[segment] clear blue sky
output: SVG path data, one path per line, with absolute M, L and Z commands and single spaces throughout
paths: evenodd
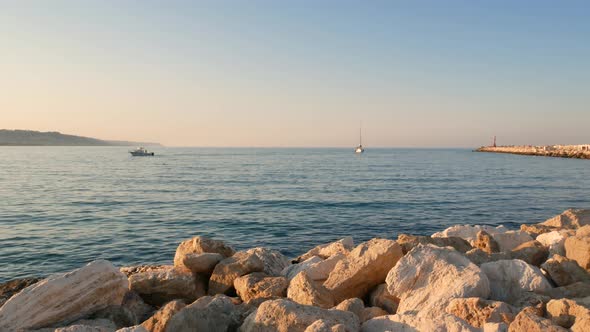
M 0 128 L 50 130 L 110 139 L 149 140 L 171 145 L 214 146 L 355 146 L 359 122 L 362 121 L 366 146 L 476 146 L 487 144 L 495 134 L 501 144 L 590 143 L 590 2 L 586 1 L 119 1 L 1 1 L 0 6 Z

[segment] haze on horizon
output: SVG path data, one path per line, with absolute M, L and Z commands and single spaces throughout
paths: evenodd
M 5 1 L 0 4 L 0 97 L 0 128 L 51 131 L 108 139 L 158 142 L 170 146 L 326 146 L 349 147 L 357 145 L 359 124 L 362 120 L 366 146 L 437 147 L 472 147 L 487 144 L 495 134 L 500 144 L 565 144 L 590 143 L 589 131 L 590 79 L 590 4 L 586 1 L 452 1 L 255 1 L 247 2 L 233 1 Z

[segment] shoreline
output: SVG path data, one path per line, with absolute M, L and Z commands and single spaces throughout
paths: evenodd
M 561 158 L 584 159 L 590 159 L 590 145 L 555 145 L 553 146 L 496 146 L 498 147 L 491 146 L 481 147 L 473 151 L 476 152 L 502 153 L 511 154 L 533 156 L 537 156 Z
M 172 265 L 152 265 L 117 267 L 105 260 L 98 260 L 65 274 L 58 274 L 42 280 L 27 278 L 0 284 L 0 331 L 79 332 L 92 331 L 107 332 L 243 331 L 294 331 L 309 332 L 332 331 L 358 331 L 369 332 L 411 330 L 509 331 L 554 330 L 586 331 L 590 329 L 590 210 L 570 209 L 541 223 L 521 225 L 519 230 L 510 230 L 503 226 L 456 225 L 428 236 L 399 234 L 396 240 L 377 238 L 356 244 L 352 237 L 302 250 L 303 254 L 291 260 L 277 251 L 261 247 L 237 251 L 223 241 L 197 236 L 178 244 Z

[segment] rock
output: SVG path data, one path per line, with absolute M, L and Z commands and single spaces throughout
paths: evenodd
M 241 332 L 301 332 L 305 331 L 307 327 L 313 324 L 318 320 L 323 319 L 328 326 L 332 326 L 342 324 L 347 332 L 359 331 L 360 323 L 358 318 L 354 313 L 337 310 L 328 310 L 312 306 L 301 305 L 291 301 L 282 299 L 272 300 L 262 303 L 258 309 L 247 317 L 240 329 Z
M 125 274 L 128 278 L 135 274 L 143 272 L 146 272 L 155 270 L 159 270 L 163 268 L 167 268 L 170 266 L 162 265 L 139 265 L 137 266 L 132 266 L 122 267 L 121 266 L 120 271 Z
M 331 325 L 330 324 L 330 323 L 325 320 L 321 319 L 319 319 L 312 324 L 307 327 L 304 332 L 347 332 L 345 326 L 341 324 Z
M 386 280 L 388 292 L 399 298 L 400 302 L 397 312 L 402 313 L 410 312 L 431 317 L 435 317 L 444 314 L 444 310 L 453 298 L 472 297 L 481 297 L 485 298 L 489 295 L 490 287 L 486 275 L 474 264 L 456 250 L 428 245 L 420 245 L 405 255 L 389 273 Z
M 499 233 L 493 235 L 494 240 L 499 244 L 500 251 L 506 252 L 511 251 L 516 248 L 522 244 L 534 240 L 528 233 L 518 230 L 520 231 L 510 231 Z
M 69 326 L 61 327 L 57 328 L 51 331 L 58 332 L 114 332 L 116 329 L 115 325 L 108 320 L 104 319 L 102 320 L 82 320 L 75 323 Z
M 182 299 L 188 302 L 191 302 L 200 297 L 205 295 L 205 286 L 204 281 L 197 278 L 190 272 L 186 270 L 182 270 L 169 266 L 134 274 L 129 277 L 129 288 L 133 291 L 140 295 L 145 302 L 152 305 L 159 306 L 167 302 L 177 299 Z
M 509 305 L 503 302 L 485 300 L 480 298 L 457 298 L 450 301 L 449 305 L 446 308 L 446 312 L 456 316 L 464 320 L 474 327 L 483 327 L 487 323 L 503 323 L 510 324 L 514 318 L 514 316 L 516 309 Z
M 317 246 L 306 253 L 296 258 L 294 261 L 296 263 L 304 261 L 314 256 L 317 256 L 323 259 L 326 259 L 336 254 L 342 254 L 346 255 L 353 249 L 354 243 L 352 237 L 346 237 L 338 241 L 330 243 Z
M 549 250 L 543 246 L 539 241 L 532 241 L 526 242 L 513 249 L 510 256 L 514 259 L 519 259 L 524 261 L 532 265 L 536 266 L 540 266 L 547 258 L 549 254 Z
M 0 307 L 9 299 L 14 295 L 21 291 L 23 289 L 36 283 L 43 279 L 35 278 L 24 278 L 18 279 L 13 280 L 0 284 Z
M 489 234 L 493 236 L 499 233 L 503 233 L 509 231 L 504 226 L 500 226 L 494 227 L 490 226 L 470 225 L 455 225 L 448 228 L 441 232 L 436 233 L 432 235 L 433 238 L 450 237 L 459 237 L 471 243 L 475 241 L 479 231 L 484 231 Z
M 194 273 L 211 274 L 215 266 L 225 257 L 220 254 L 216 253 L 203 253 L 199 254 L 195 253 L 191 253 L 184 255 L 182 264 Z
M 551 256 L 556 254 L 558 255 L 565 256 L 565 248 L 564 246 L 566 238 L 570 236 L 575 235 L 575 232 L 571 230 L 561 230 L 559 231 L 553 231 L 546 233 L 541 234 L 536 237 L 536 240 L 549 249 L 549 255 Z
M 128 309 L 120 305 L 111 305 L 92 314 L 90 318 L 95 320 L 99 319 L 103 319 L 113 323 L 117 329 L 121 328 L 135 325 L 139 324 L 137 317 Z
M 465 240 L 459 237 L 437 237 L 417 236 L 404 234 L 400 234 L 396 242 L 401 245 L 404 255 L 419 244 L 432 244 L 437 246 L 444 247 L 450 246 L 463 253 L 464 253 L 472 249 L 472 246 Z
M 362 326 L 362 332 L 412 332 L 424 331 L 451 332 L 475 332 L 479 330 L 471 326 L 464 321 L 454 316 L 446 314 L 435 319 L 422 316 L 407 314 L 397 315 L 380 316 L 367 321 Z
M 21 329 L 35 329 L 52 325 L 68 323 L 111 305 L 120 305 L 127 290 L 127 277 L 109 262 L 104 260 L 97 260 L 81 268 L 68 273 L 55 275 L 31 285 L 9 299 L 0 309 L 0 330 L 15 331 Z
M 263 298 L 285 297 L 287 294 L 287 289 L 289 285 L 289 281 L 284 277 L 271 277 L 262 272 L 255 272 L 235 279 L 234 286 L 238 294 L 243 301 L 247 303 L 254 299 Z
M 136 293 L 132 291 L 128 291 L 125 295 L 122 304 L 123 307 L 128 309 L 135 317 L 138 322 L 134 324 L 138 324 L 149 318 L 154 312 L 155 308 L 150 305 L 146 304 L 140 296 Z
M 505 252 L 491 253 L 487 253 L 477 247 L 476 249 L 469 250 L 465 255 L 471 262 L 479 266 L 484 263 L 501 260 L 511 259 L 510 254 Z
M 323 286 L 321 282 L 317 282 L 311 279 L 305 271 L 301 271 L 291 282 L 287 291 L 287 297 L 291 300 L 300 304 L 317 306 L 323 308 L 330 308 L 334 306 L 335 302 L 333 295 Z
M 194 238 L 183 241 L 177 248 L 174 259 L 174 266 L 179 269 L 190 270 L 184 263 L 185 255 L 190 254 L 217 253 L 227 258 L 233 256 L 235 252 L 234 249 L 227 245 L 222 241 L 199 236 L 194 237 Z
M 319 281 L 323 281 L 327 280 L 330 274 L 335 268 L 338 263 L 345 260 L 346 256 L 343 254 L 338 253 L 320 262 L 315 263 L 310 266 L 306 271 L 308 275 L 312 280 Z
M 352 312 L 360 318 L 365 308 L 364 304 L 362 300 L 358 298 L 352 298 L 343 301 L 333 308 L 333 309 Z
M 219 295 L 214 297 L 208 296 L 203 297 L 191 304 L 183 308 L 170 319 L 166 328 L 166 332 L 190 332 L 197 331 L 220 332 L 224 332 L 237 329 L 241 323 L 240 317 L 234 304 L 229 297 L 223 295 Z
M 213 272 L 209 281 L 209 288 L 208 293 L 211 295 L 228 293 L 232 290 L 235 279 L 244 275 L 254 272 L 263 272 L 265 267 L 263 261 L 251 251 L 241 251 L 230 257 L 223 260 L 217 264 Z
M 507 332 L 508 330 L 508 325 L 504 323 L 485 323 L 483 327 L 483 332 Z
M 165 332 L 169 322 L 172 317 L 186 306 L 185 302 L 178 300 L 168 302 L 168 303 L 161 308 L 151 317 L 145 321 L 141 324 L 147 331 L 152 332 Z
M 548 302 L 546 307 L 547 317 L 552 320 L 553 324 L 555 324 L 565 328 L 573 328 L 574 324 L 578 330 L 581 327 L 579 323 L 584 323 L 584 319 L 590 319 L 590 310 L 588 307 L 583 305 L 584 303 L 579 303 L 575 300 L 567 299 L 562 299 L 558 300 L 552 300 Z
M 401 246 L 394 241 L 383 239 L 373 239 L 359 245 L 348 254 L 345 260 L 338 262 L 333 270 L 324 284 L 325 288 L 332 293 L 336 302 L 340 302 L 346 299 L 356 297 L 363 297 L 373 288 L 379 284 L 384 282 L 388 272 L 397 262 L 402 256 Z
M 151 332 L 149 331 L 141 325 L 135 325 L 137 326 L 128 327 L 117 330 L 116 332 Z
M 539 269 L 521 260 L 504 260 L 481 264 L 481 269 L 488 277 L 491 291 L 490 298 L 494 300 L 512 303 L 517 300 L 522 293 L 528 291 L 543 294 L 547 293 L 552 287 Z
M 388 315 L 388 312 L 379 307 L 366 307 L 368 308 L 364 308 L 359 317 L 362 324 L 363 323 L 369 320 L 377 317 L 384 316 Z
M 547 220 L 540 224 L 547 226 L 559 229 L 577 229 L 586 225 L 590 225 L 590 210 L 580 209 L 568 209 L 561 214 Z
M 209 295 L 220 294 L 228 294 L 233 288 L 234 279 L 253 272 L 263 272 L 270 276 L 281 276 L 281 272 L 290 264 L 287 258 L 277 251 L 264 248 L 255 248 L 245 251 L 240 251 L 233 256 L 225 259 L 216 265 L 209 281 Z
M 527 307 L 543 308 L 548 301 L 552 300 L 550 296 L 540 294 L 532 292 L 526 292 L 526 291 L 519 294 L 519 295 L 516 299 L 512 300 L 510 304 L 516 308 L 521 309 Z
M 299 272 L 303 271 L 307 271 L 312 265 L 323 261 L 323 259 L 318 256 L 313 256 L 299 263 L 288 266 L 281 272 L 281 275 L 285 276 L 289 281 L 293 279 Z
M 384 283 L 379 285 L 370 293 L 369 298 L 369 304 L 375 307 L 379 307 L 383 309 L 390 314 L 395 314 L 397 310 L 400 300 L 396 297 L 390 294 L 387 288 L 387 284 Z
M 578 235 L 578 231 L 575 236 L 568 237 L 565 241 L 564 247 L 566 252 L 566 257 L 570 259 L 575 260 L 580 266 L 590 272 L 590 236 L 580 236 L 584 234 Z
M 549 295 L 554 299 L 568 298 L 581 297 L 585 297 L 590 296 L 590 282 L 577 282 L 564 286 L 551 289 Z
M 542 317 L 538 315 L 534 310 L 530 310 L 530 308 L 525 308 L 515 317 L 514 321 L 510 324 L 509 328 L 509 332 L 563 332 L 568 331 L 560 326 L 555 325 L 548 319 Z
M 494 239 L 491 235 L 486 232 L 482 230 L 478 232 L 476 236 L 476 240 L 474 242 L 474 247 L 478 248 L 485 252 L 490 254 L 495 252 L 499 252 L 500 250 L 499 244 Z
M 590 282 L 590 273 L 589 273 L 578 265 L 577 262 L 556 254 L 550 259 L 541 265 L 542 269 L 546 271 L 557 286 L 565 286 L 577 282 Z

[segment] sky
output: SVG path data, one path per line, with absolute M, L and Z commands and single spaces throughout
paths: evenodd
M 590 1 L 420 1 L 144 1 L 0 1 L 0 128 L 51 131 L 108 139 L 154 141 L 170 146 L 193 146 L 350 147 L 358 144 L 358 130 L 363 127 L 363 144 L 368 147 L 474 147 L 489 144 L 495 134 L 499 144 L 567 144 L 590 143 Z

